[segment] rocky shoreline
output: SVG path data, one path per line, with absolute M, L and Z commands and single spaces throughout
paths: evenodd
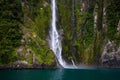
M 11 64 L 11 65 L 0 65 L 0 70 L 5 70 L 6 69 L 6 70 L 10 70 L 13 69 L 13 70 L 16 70 L 17 69 L 17 70 L 23 70 L 23 69 L 58 69 L 58 68 L 62 68 L 62 67 L 59 67 L 55 65 L 40 65 L 40 64 L 31 64 L 31 65 L 19 64 L 19 67 L 18 64 Z M 99 65 L 99 66 L 98 65 L 91 66 L 89 65 L 87 66 L 87 68 L 85 68 L 86 69 L 88 68 L 88 69 L 94 69 L 95 68 L 95 69 L 120 69 L 120 66 L 116 66 L 114 65 L 114 66 L 109 66 L 109 65 Z M 82 68 L 78 68 L 78 69 L 82 69 Z M 84 68 L 83 69 L 84 69 Z
M 100 64 L 92 66 L 94 68 L 120 68 L 120 47 L 117 47 L 116 50 L 113 42 L 108 42 L 105 47 L 101 56 L 100 60 Z M 26 61 L 16 61 L 10 64 L 0 65 L 0 69 L 51 69 L 58 68 L 62 68 L 57 60 L 56 58 L 56 61 L 49 65 L 45 64 L 41 64 L 36 60 L 34 60 L 32 64 L 30 64 Z M 91 65 L 87 65 L 89 69 L 90 66 Z
M 29 64 L 24 61 L 17 61 L 11 64 L 1 65 L 0 64 L 0 69 L 44 69 L 49 68 L 47 69 L 52 68 L 56 68 L 58 67 L 54 64 L 50 65 L 40 64 L 36 63 L 32 64 Z

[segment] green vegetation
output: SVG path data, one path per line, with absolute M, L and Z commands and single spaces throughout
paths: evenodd
M 86 60 L 90 60 L 88 59 L 89 57 L 90 52 L 91 54 L 91 50 L 92 46 L 91 43 L 93 43 L 93 38 L 94 28 L 93 23 L 94 25 L 93 16 L 93 7 L 95 6 L 91 6 L 87 11 L 81 11 L 82 6 L 83 7 L 82 3 L 76 0 L 72 1 L 67 0 L 65 1 L 58 0 L 58 9 L 60 18 L 59 19 L 59 23 L 60 29 L 61 27 L 64 31 L 64 33 L 63 38 L 64 36 L 63 43 L 63 54 L 65 58 L 66 61 L 71 62 L 71 59 L 75 59 L 73 60 L 77 63 L 85 62 L 86 64 Z M 72 13 L 74 13 L 75 22 L 74 25 L 76 26 L 71 26 L 73 25 L 72 22 Z M 72 6 L 74 3 L 74 12 L 72 12 Z M 63 10 L 64 9 L 66 10 Z
M 16 60 L 16 56 L 14 52 L 15 51 L 15 47 L 16 49 L 20 44 L 20 40 L 22 36 L 21 30 L 19 25 L 23 18 L 23 15 L 20 2 L 19 0 L 9 1 L 11 0 L 0 0 L 0 6 L 1 4 L 0 11 L 0 63 L 2 64 L 6 64 L 12 61 L 15 61 Z
M 108 21 L 107 20 L 108 31 L 107 35 L 109 39 L 115 41 L 115 42 L 118 46 L 120 43 L 120 35 L 116 33 L 119 31 L 117 31 L 118 23 L 120 19 L 120 0 L 115 0 L 117 1 L 111 0 L 107 0 L 106 4 L 107 2 L 106 6 L 107 4 L 106 8 L 107 10 L 106 9 L 107 13 L 106 17 Z
M 57 4 L 57 11 L 58 15 L 57 26 L 58 30 L 63 28 L 64 34 L 61 36 L 63 37 L 62 44 L 62 55 L 66 62 L 71 63 L 72 58 L 76 63 L 93 64 L 100 64 L 100 58 L 103 51 L 105 45 L 108 41 L 109 40 L 114 42 L 117 48 L 118 45 L 119 47 L 120 41 L 120 34 L 117 30 L 118 26 L 118 23 L 120 19 L 120 0 L 83 0 L 82 2 L 79 0 L 56 0 Z M 51 21 L 51 5 L 50 0 L 0 0 L 0 64 L 6 64 L 14 62 L 18 60 L 22 61 L 26 61 L 30 64 L 34 64 L 34 60 L 40 64 L 47 65 L 53 65 L 55 61 L 54 55 L 52 51 L 50 49 L 48 45 L 47 38 L 49 36 L 49 32 Z M 97 14 L 97 18 L 96 27 L 94 25 L 94 19 L 95 13 Z M 104 10 L 106 13 L 106 15 L 104 15 Z M 102 25 L 105 24 L 105 26 Z
M 32 61 L 33 58 L 30 57 L 33 57 L 34 54 L 36 59 L 40 64 L 51 65 L 55 62 L 53 61 L 55 61 L 53 52 L 50 50 L 46 40 L 48 35 L 48 30 L 50 26 L 50 19 L 51 13 L 50 6 L 47 0 L 46 1 L 42 0 L 43 1 L 37 1 L 31 0 L 27 2 L 29 3 L 27 5 L 26 3 L 23 7 L 24 17 L 24 21 L 25 21 L 22 27 L 23 32 L 26 39 L 25 47 L 29 49 L 30 49 L 30 55 L 32 55 L 28 58 L 26 58 L 29 63 L 30 61 L 30 64 L 34 63 Z
M 71 10 L 71 4 L 72 6 L 71 2 L 73 1 L 68 0 L 64 1 L 60 0 L 57 1 L 58 11 L 58 16 L 59 14 L 58 21 L 58 28 L 59 26 L 62 30 L 63 28 L 64 33 L 63 38 L 64 36 L 62 46 L 63 47 L 62 54 L 65 58 L 67 60 L 71 61 L 71 59 L 70 59 L 72 56 L 72 52 L 69 50 L 73 50 L 71 49 L 72 47 L 72 35 L 71 37 L 72 33 L 71 18 L 71 13 L 72 15 Z
M 49 2 L 49 0 L 31 0 L 27 1 L 16 0 L 12 1 L 6 0 L 0 0 L 0 6 L 1 4 L 0 11 L 0 38 L 1 36 L 0 43 L 0 63 L 3 64 L 11 63 L 17 61 L 17 60 L 26 61 L 30 64 L 33 64 L 33 57 L 36 59 L 34 60 L 41 64 L 50 65 L 52 65 L 54 62 L 55 61 L 53 53 L 49 48 L 48 44 L 46 39 L 48 35 L 48 31 L 50 24 L 50 20 L 51 12 Z

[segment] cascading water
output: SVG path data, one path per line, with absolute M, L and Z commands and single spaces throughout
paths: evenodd
M 73 59 L 71 61 L 73 65 L 74 68 L 78 68 L 77 67 L 74 62 Z
M 61 35 L 59 35 L 59 34 L 56 27 L 56 18 L 57 20 L 56 13 L 56 0 L 51 0 L 52 4 L 51 3 L 52 16 L 52 20 L 51 24 L 50 35 L 49 44 L 51 49 L 54 53 L 60 65 L 65 68 L 73 68 L 69 66 L 68 66 L 64 60 L 62 58 L 61 51 L 62 53 L 61 39 Z M 73 65 L 73 67 L 74 67 L 74 66 Z
M 52 10 L 52 21 L 50 33 L 50 42 L 49 40 L 50 47 L 54 53 L 56 57 L 58 60 L 59 64 L 63 67 L 65 67 L 65 63 L 62 58 L 61 53 L 62 49 L 61 45 L 61 41 L 60 37 L 61 37 L 57 31 L 56 24 L 56 1 L 55 0 L 51 0 L 52 2 L 51 8 Z

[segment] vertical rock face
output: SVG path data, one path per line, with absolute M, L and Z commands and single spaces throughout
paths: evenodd
M 106 45 L 106 47 L 105 47 L 101 57 L 101 61 L 103 66 L 110 67 L 119 67 L 120 65 L 120 59 L 119 56 L 120 58 L 119 52 L 120 48 L 119 50 L 119 44 L 120 46 L 119 42 L 118 44 L 114 43 L 112 43 L 109 41 Z M 103 13 L 103 27 L 105 30 L 106 33 L 108 31 L 105 29 L 109 29 L 110 26 L 108 25 L 111 25 L 106 23 L 108 22 L 105 22 L 110 20 L 107 20 L 109 14 L 105 12 L 109 10 L 106 9 L 108 8 L 106 4 L 104 4 Z M 120 25 L 120 21 L 119 20 L 118 25 L 116 30 L 119 32 L 116 32 L 116 35 L 119 35 L 120 31 L 119 29 Z M 114 27 L 113 31 L 115 29 Z
M 120 35 L 120 15 L 119 4 L 120 4 L 119 0 L 113 1 L 115 0 L 99 0 L 95 1 L 91 0 L 56 0 L 56 5 L 58 6 L 56 12 L 59 14 L 55 15 L 59 18 L 57 19 L 56 20 L 56 24 L 58 31 L 57 31 L 60 37 L 59 38 L 60 42 L 62 40 L 62 50 L 61 54 L 67 63 L 74 64 L 81 64 L 79 63 L 87 64 L 91 64 L 100 65 L 100 62 L 102 65 L 106 65 L 110 66 L 116 64 L 118 65 L 119 61 L 119 55 L 120 51 L 119 46 L 120 42 L 119 37 L 120 39 L 119 33 Z M 29 0 L 22 0 L 22 1 L 24 16 L 25 27 L 23 28 L 23 32 L 26 36 L 26 40 L 30 40 L 31 41 L 26 41 L 21 44 L 24 45 L 28 45 L 23 48 L 29 48 L 31 52 L 29 56 L 34 55 L 35 53 L 35 57 L 38 61 L 38 63 L 43 64 L 51 64 L 55 61 L 53 59 L 52 61 L 53 55 L 54 54 L 50 51 L 46 41 L 46 37 L 49 30 L 51 17 L 52 14 L 50 8 L 50 0 Z M 24 50 L 22 51 L 26 53 L 26 49 L 22 49 Z M 26 60 L 31 62 L 32 62 L 31 58 L 28 58 L 31 60 Z M 109 43 L 107 42 L 110 41 Z
M 85 35 L 87 33 L 89 34 L 90 32 L 86 32 L 88 31 L 84 29 L 84 27 L 86 24 L 89 25 L 90 21 L 85 18 L 85 17 L 89 15 L 88 13 L 90 6 L 90 0 L 74 0 L 70 1 L 66 0 L 62 1 L 64 0 L 57 0 L 58 10 L 58 26 L 63 29 L 64 32 L 63 37 L 63 43 L 62 41 L 63 47 L 62 45 L 63 49 L 62 54 L 64 58 L 68 63 L 72 63 L 71 59 L 72 60 L 76 61 L 74 62 L 76 63 L 80 63 L 81 59 L 79 58 L 84 55 L 81 49 L 82 48 L 83 48 L 81 43 L 85 43 L 80 35 L 84 34 Z M 92 24 L 90 27 L 92 28 Z M 89 17 L 91 17 L 90 15 Z M 66 10 L 63 10 L 64 9 Z
M 90 64 L 110 66 L 115 64 L 119 66 L 120 54 L 120 4 L 120 0 L 57 0 L 56 5 L 58 6 L 56 12 L 59 14 L 55 15 L 59 18 L 56 20 L 56 24 L 58 31 L 57 31 L 59 35 L 57 38 L 58 40 L 58 37 L 61 42 L 62 40 L 62 50 L 61 54 L 67 63 L 72 64 Z M 46 38 L 48 35 L 50 27 L 51 21 L 51 17 L 52 13 L 51 8 L 51 0 L 13 0 L 15 1 L 6 0 L 6 2 L 3 0 L 0 4 L 1 4 L 0 11 L 1 16 L 0 17 L 0 34 L 1 38 L 0 43 L 0 64 L 9 63 L 14 62 L 16 59 L 20 61 L 20 60 L 24 60 L 28 62 L 28 64 L 33 64 L 36 60 L 38 64 L 43 65 L 50 65 L 54 64 L 55 60 L 54 56 L 53 51 L 51 51 L 47 43 Z M 22 32 L 24 37 L 22 40 L 22 34 L 21 35 Z
M 112 14 L 109 11 L 110 7 L 112 10 L 112 6 L 109 5 L 113 4 L 117 4 L 113 1 L 101 0 L 95 1 L 97 2 L 90 0 L 72 0 L 71 4 L 70 1 L 66 0 L 62 1 L 63 0 L 58 0 L 57 4 L 58 4 L 59 19 L 58 20 L 58 26 L 62 28 L 64 32 L 63 39 L 63 48 L 62 55 L 64 56 L 65 60 L 71 63 L 71 59 L 72 59 L 76 62 L 75 63 L 96 64 L 100 65 L 100 60 L 102 53 L 107 42 L 109 40 L 115 44 L 116 46 L 116 43 L 120 43 L 118 39 L 119 35 L 115 34 L 118 33 L 114 30 L 116 30 L 113 26 L 117 27 L 116 26 L 116 23 L 118 24 L 118 20 L 114 18 L 114 19 L 112 23 L 107 23 L 112 21 L 112 20 L 108 15 Z M 116 38 L 116 41 L 114 37 L 115 35 L 117 39 Z M 114 36 L 113 37 L 112 31 L 114 34 Z M 116 13 L 117 16 L 120 15 Z M 119 47 L 114 46 L 114 47 L 118 48 Z M 119 33 L 119 29 L 118 27 L 118 31 Z M 114 22 L 115 19 L 116 22 Z M 70 24 L 71 22 L 72 24 L 72 25 Z M 107 52 L 108 51 L 104 52 L 107 53 Z M 67 9 L 65 10 L 62 9 Z M 113 25 L 114 23 L 115 25 Z M 64 5 L 65 4 L 67 5 Z M 119 11 L 118 12 L 119 14 Z M 116 50 L 115 51 L 116 53 Z M 104 63 L 104 60 L 103 61 Z
M 55 67 L 55 60 L 53 52 L 51 51 L 47 43 L 46 38 L 48 35 L 48 30 L 50 25 L 51 15 L 50 2 L 47 0 L 22 0 L 21 5 L 22 3 L 22 9 L 24 14 L 23 23 L 21 25 L 21 29 L 23 33 L 24 38 L 21 41 L 22 51 L 19 51 L 16 53 L 20 54 L 18 53 L 22 52 L 22 56 L 17 55 L 17 60 L 21 61 L 23 60 L 27 61 L 30 66 L 35 68 L 50 67 L 50 66 Z
M 102 19 L 103 23 L 103 28 L 102 32 L 104 32 L 104 35 L 103 36 L 105 37 L 105 40 L 109 40 L 113 43 L 110 44 L 114 45 L 112 47 L 108 47 L 107 46 L 106 44 L 106 46 L 103 53 L 102 56 L 103 56 L 102 59 L 102 65 L 105 66 L 111 67 L 115 66 L 113 67 L 118 67 L 120 66 L 119 53 L 119 47 L 120 43 L 119 38 L 120 38 L 119 31 L 119 20 L 120 16 L 119 18 L 120 14 L 119 15 L 120 11 L 118 11 L 120 8 L 117 7 L 119 6 L 113 7 L 113 6 L 117 4 L 118 4 L 119 1 L 117 1 L 119 0 L 115 1 L 111 0 L 113 1 L 104 0 L 103 15 L 103 21 Z M 107 52 L 106 50 L 105 52 L 106 48 L 107 47 L 107 48 Z M 106 34 L 108 35 L 105 36 L 105 34 Z M 105 53 L 107 54 L 104 54 Z

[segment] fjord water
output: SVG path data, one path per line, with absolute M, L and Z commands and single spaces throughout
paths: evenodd
M 32 69 L 34 70 L 0 70 L 0 80 L 120 80 L 120 69 L 45 69 L 41 70 L 37 69 L 36 70 Z

